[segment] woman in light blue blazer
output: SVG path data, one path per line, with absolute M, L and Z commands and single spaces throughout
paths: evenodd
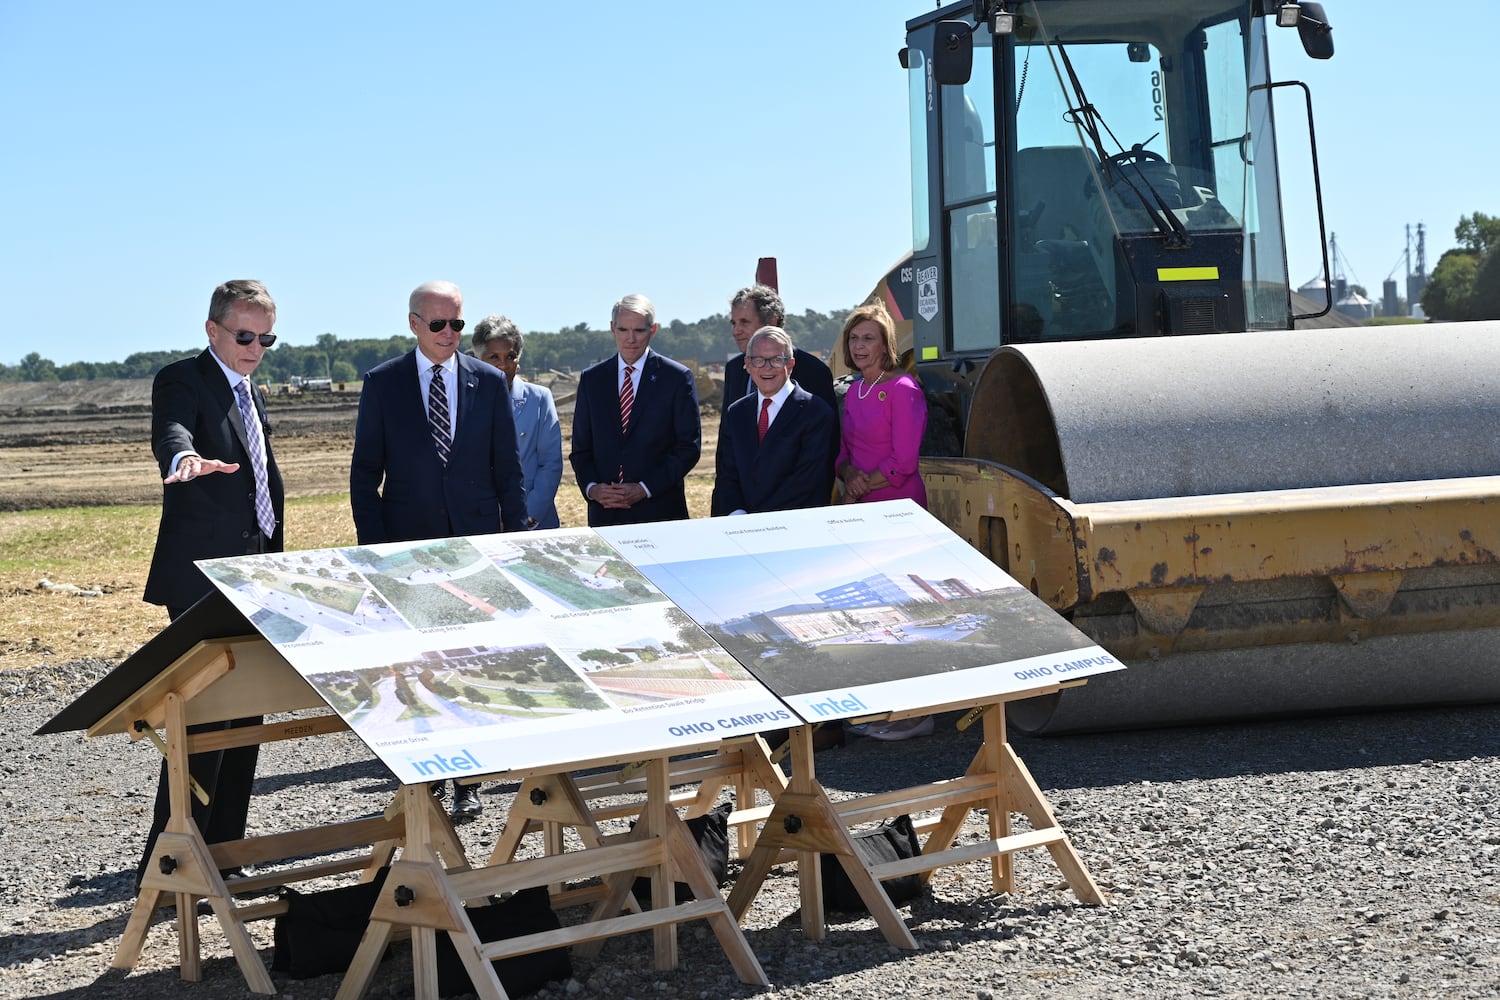
M 490 315 L 476 324 L 471 340 L 473 355 L 501 370 L 509 384 L 528 514 L 541 529 L 561 527 L 555 501 L 563 471 L 563 459 L 561 426 L 552 395 L 548 389 L 526 381 L 517 373 L 525 339 L 516 324 L 503 315 Z

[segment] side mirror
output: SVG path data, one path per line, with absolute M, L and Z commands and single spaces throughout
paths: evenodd
M 1322 4 L 1314 2 L 1303 2 L 1296 26 L 1305 52 L 1311 58 L 1325 60 L 1332 57 L 1334 50 L 1331 28 Z
M 933 49 L 932 66 L 935 81 L 941 85 L 964 85 L 971 79 L 973 54 L 972 26 L 965 21 L 945 20 L 937 22 Z

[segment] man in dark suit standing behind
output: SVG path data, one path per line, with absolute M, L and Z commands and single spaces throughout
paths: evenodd
M 509 389 L 504 375 L 496 368 L 458 350 L 464 325 L 461 290 L 452 282 L 434 281 L 418 286 L 409 297 L 408 324 L 418 343 L 413 351 L 379 365 L 365 374 L 358 410 L 350 475 L 351 506 L 359 545 L 526 530 L 536 525 L 527 514 Z M 477 784 L 456 783 L 452 817 L 466 821 L 482 813 Z M 441 795 L 442 782 L 435 782 L 432 791 Z
M 357 416 L 350 476 L 351 505 L 359 545 L 523 530 L 529 527 L 508 388 L 504 376 L 495 368 L 459 351 L 464 326 L 461 291 L 452 282 L 428 282 L 410 295 L 408 324 L 418 343 L 413 351 L 379 365 L 365 374 Z
M 783 327 L 785 320 L 785 307 L 776 289 L 760 284 L 740 289 L 732 298 L 730 304 L 731 333 L 741 354 L 726 363 L 720 411 L 722 415 L 732 403 L 752 393 L 744 356 L 750 336 L 763 327 Z M 826 402 L 837 418 L 839 406 L 830 369 L 822 360 L 809 352 L 798 349 L 795 353 L 798 386 Z
M 577 482 L 588 503 L 589 526 L 642 523 L 688 518 L 684 478 L 701 457 L 701 429 L 693 375 L 686 367 L 648 349 L 657 329 L 654 304 L 643 295 L 628 295 L 612 308 L 611 328 L 619 354 L 589 368 L 580 375 L 574 415 L 570 460 Z
M 268 348 L 275 342 L 276 304 L 261 283 L 236 279 L 214 289 L 205 328 L 210 346 L 195 357 L 168 364 L 154 378 L 152 393 L 152 448 L 164 478 L 162 511 L 155 549 L 143 595 L 146 602 L 165 606 L 170 620 L 175 620 L 214 588 L 193 561 L 283 550 L 284 489 L 271 447 L 263 403 L 250 378 Z M 188 771 L 211 796 L 206 805 L 192 798 L 192 817 L 208 844 L 243 839 L 259 746 L 253 745 L 191 755 Z M 171 812 L 165 766 L 163 762 L 152 824 L 137 875 L 138 882 Z M 259 717 L 189 727 L 196 732 L 260 724 Z
M 755 392 L 731 403 L 723 418 L 717 446 L 715 482 L 711 504 L 712 516 L 798 509 L 825 505 L 830 501 L 833 479 L 832 445 L 834 430 L 833 412 L 824 401 L 802 389 L 792 378 L 796 367 L 794 346 L 787 332 L 776 327 L 764 327 L 751 336 L 744 355 Z

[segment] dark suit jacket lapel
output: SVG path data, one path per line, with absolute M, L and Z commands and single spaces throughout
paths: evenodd
M 404 356 L 396 374 L 397 406 L 408 410 L 408 420 L 414 421 L 425 431 L 427 424 L 427 416 L 420 390 L 418 367 L 418 352 L 413 351 Z
M 776 417 L 768 428 L 765 441 L 761 442 L 761 448 L 773 445 L 784 435 L 792 432 L 788 429 L 801 419 L 800 410 L 805 404 L 805 398 L 799 398 L 800 387 L 793 386 L 792 391 L 777 412 Z M 756 422 L 758 422 L 758 408 L 761 404 L 757 397 L 754 409 Z M 752 423 L 752 434 L 756 428 Z
M 470 363 L 478 364 L 483 362 L 474 361 L 467 355 L 457 353 L 457 419 L 454 437 L 456 441 L 463 433 L 476 401 L 478 380 L 469 367 Z
M 212 354 L 211 349 L 206 349 L 198 357 L 198 366 L 205 385 L 214 400 L 217 407 L 225 413 L 225 420 L 231 432 L 238 442 L 244 456 L 248 457 L 250 453 L 243 420 L 234 391 L 230 388 L 227 378 Z

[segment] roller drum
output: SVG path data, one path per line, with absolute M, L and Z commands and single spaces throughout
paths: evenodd
M 1401 588 L 1423 587 L 1424 561 L 1445 576 L 1445 591 L 1401 590 L 1380 617 L 1344 628 L 1351 608 L 1338 606 L 1334 593 L 1359 567 L 1299 572 L 1293 565 L 1315 523 L 1326 534 L 1330 520 L 1244 520 L 1250 548 L 1267 554 L 1264 569 L 1243 564 L 1222 582 L 1235 594 L 1230 608 L 1199 606 L 1186 625 L 1153 639 L 1151 618 L 1137 613 L 1159 599 L 1155 590 L 1087 594 L 1078 606 L 1055 605 L 1130 667 L 1057 695 L 1012 705 L 1010 721 L 1021 732 L 1046 733 L 1206 722 L 1228 719 L 1500 700 L 1500 495 L 1491 496 L 1500 471 L 1500 322 L 1019 345 L 998 350 L 982 372 L 970 412 L 965 454 L 1016 470 L 1055 493 L 1079 535 L 1074 546 L 1080 580 L 1097 568 L 1085 540 L 1091 505 L 1382 484 L 1411 484 L 1411 511 L 1423 507 L 1421 484 L 1438 480 L 1486 481 L 1485 492 L 1465 513 L 1394 554 Z M 1333 530 L 1392 548 L 1381 520 L 1331 503 Z M 1310 588 L 1329 611 L 1322 625 L 1283 602 L 1252 595 L 1284 586 Z M 1181 539 L 1168 539 L 1162 566 L 1182 564 Z M 1288 614 L 1287 636 L 1265 639 L 1275 631 L 1255 624 Z M 1220 632 L 1216 620 L 1241 622 Z
M 1371 483 L 1400 482 L 1500 474 L 1500 323 L 1468 323 L 1020 345 L 1002 348 L 985 367 L 971 408 L 965 453 L 1021 471 L 1077 503 Z

